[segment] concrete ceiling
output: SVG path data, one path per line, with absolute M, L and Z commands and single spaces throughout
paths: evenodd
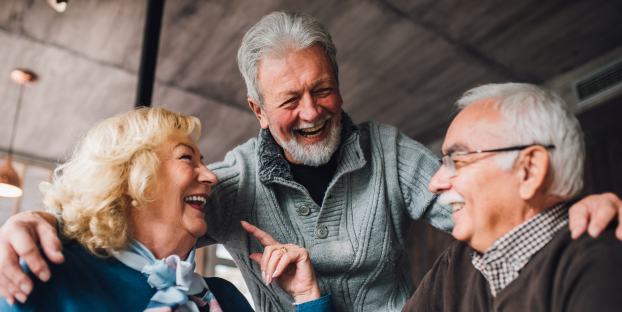
M 346 0 L 324 1 L 258 0 L 168 0 L 165 5 L 153 105 L 167 107 L 200 118 L 205 130 L 199 145 L 208 163 L 221 160 L 227 151 L 258 134 L 259 126 L 247 105 L 245 85 L 235 62 L 237 48 L 244 33 L 264 15 L 275 10 L 297 10 L 311 14 L 326 24 L 337 46 L 344 108 L 356 122 L 372 119 L 396 126 L 407 135 L 428 144 L 442 138 L 450 120 L 451 105 L 459 95 L 470 88 L 484 83 L 518 81 L 540 84 L 574 69 L 622 45 L 622 3 L 618 0 L 545 1 L 529 0 L 502 1 L 490 0 L 467 1 L 453 0 Z M 8 78 L 13 68 L 29 68 L 40 76 L 39 82 L 26 88 L 15 147 L 16 155 L 43 162 L 65 161 L 78 139 L 97 121 L 131 109 L 134 103 L 146 4 L 145 0 L 71 0 L 65 13 L 56 13 L 42 0 L 1 0 L 0 5 L 0 151 L 7 149 L 18 89 Z

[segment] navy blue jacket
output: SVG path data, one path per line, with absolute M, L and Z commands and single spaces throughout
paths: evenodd
M 147 306 L 156 289 L 151 287 L 143 274 L 126 266 L 113 257 L 102 259 L 91 254 L 78 244 L 63 247 L 65 262 L 59 265 L 46 260 L 51 270 L 51 279 L 44 283 L 34 276 L 26 266 L 25 269 L 34 283 L 34 289 L 24 304 L 16 302 L 11 308 L 4 299 L 0 298 L 0 311 L 53 311 L 74 312 L 91 311 L 96 312 L 103 311 L 143 311 Z M 223 279 L 214 277 L 205 279 L 215 298 L 224 312 L 235 311 L 253 311 L 249 303 L 233 284 Z M 335 311 L 330 293 L 322 298 L 297 306 L 296 311 Z M 206 306 L 200 311 L 208 311 L 210 306 Z

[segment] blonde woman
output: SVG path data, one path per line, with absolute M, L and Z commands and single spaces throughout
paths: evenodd
M 42 183 L 45 205 L 57 212 L 64 223 L 61 227 L 63 236 L 72 242 L 63 248 L 64 263 L 60 265 L 47 261 L 51 271 L 51 279 L 46 283 L 36 280 L 34 289 L 26 301 L 10 306 L 4 300 L 0 300 L 0 310 L 35 311 L 251 311 L 250 305 L 234 286 L 224 280 L 216 278 L 203 278 L 194 272 L 194 246 L 197 239 L 206 232 L 204 205 L 218 179 L 202 162 L 202 156 L 195 143 L 202 131 L 198 118 L 183 116 L 163 108 L 143 108 L 105 120 L 94 126 L 82 140 L 71 160 L 57 169 L 52 183 Z M 277 282 L 299 302 L 298 310 L 333 310 L 329 295 L 320 298 L 319 289 L 306 250 L 294 245 L 280 245 L 267 234 L 246 223 L 244 227 L 269 245 L 269 249 L 283 252 L 266 254 L 273 261 L 283 261 L 289 274 L 275 274 Z

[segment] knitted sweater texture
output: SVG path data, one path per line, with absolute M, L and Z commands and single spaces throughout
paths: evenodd
M 208 166 L 220 179 L 206 205 L 206 220 L 209 231 L 197 241 L 198 247 L 216 243 L 224 244 L 239 267 L 249 287 L 258 311 L 293 311 L 292 298 L 274 284 L 267 286 L 261 282 L 261 269 L 248 257 L 252 253 L 262 252 L 264 247 L 242 229 L 240 221 L 245 220 L 269 233 L 281 243 L 292 243 L 307 248 L 323 293 L 332 293 L 334 303 L 339 311 L 399 311 L 415 290 L 406 249 L 406 237 L 410 219 L 423 219 L 441 230 L 449 231 L 454 227 L 450 209 L 437 203 L 437 196 L 428 191 L 428 183 L 440 165 L 437 157 L 423 146 L 400 133 L 393 127 L 371 121 L 355 126 L 347 114 L 342 113 L 341 145 L 337 152 L 337 169 L 320 206 L 316 204 L 304 187 L 294 181 L 290 168 L 280 148 L 268 130 L 261 130 L 258 139 L 253 139 L 229 152 L 224 161 Z

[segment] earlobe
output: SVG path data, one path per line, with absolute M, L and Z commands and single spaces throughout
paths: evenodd
M 251 109 L 256 116 L 260 123 L 260 125 L 263 129 L 267 129 L 269 126 L 268 120 L 263 109 L 261 107 L 255 100 L 249 97 L 247 100 Z
M 543 187 L 545 182 L 549 164 L 549 156 L 546 148 L 539 146 L 534 146 L 520 153 L 517 163 L 519 167 L 520 182 L 519 193 L 524 200 L 528 200 L 533 198 L 539 190 Z

